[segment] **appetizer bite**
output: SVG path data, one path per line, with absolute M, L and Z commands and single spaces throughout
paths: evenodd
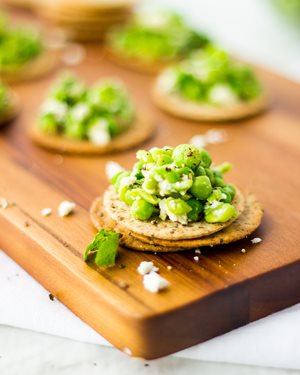
M 213 167 L 211 156 L 207 151 L 188 144 L 183 144 L 176 147 L 153 148 L 149 151 L 141 150 L 137 152 L 137 161 L 131 171 L 121 171 L 115 174 L 112 179 L 112 184 L 105 192 L 103 196 L 96 199 L 92 205 L 90 212 L 92 222 L 97 229 L 114 230 L 121 234 L 120 244 L 129 248 L 142 251 L 169 252 L 223 244 L 239 240 L 247 236 L 257 228 L 261 221 L 263 212 L 260 204 L 253 194 L 242 194 L 235 186 L 224 181 L 223 174 L 231 168 L 230 164 L 226 163 Z
M 219 121 L 239 119 L 257 114 L 265 108 L 266 104 L 265 96 L 261 85 L 255 74 L 251 68 L 243 64 L 232 59 L 227 52 L 210 45 L 200 51 L 193 52 L 187 59 L 171 67 L 165 69 L 158 77 L 155 84 L 153 92 L 153 98 L 157 106 L 171 114 L 180 117 L 193 120 Z
M 89 154 L 100 154 L 128 149 L 144 141 L 151 135 L 154 128 L 153 122 L 143 113 L 137 111 L 124 85 L 116 79 L 104 79 L 89 87 L 76 76 L 70 73 L 64 73 L 54 85 L 45 101 L 41 107 L 37 122 L 30 129 L 31 136 L 35 142 L 44 147 L 59 152 Z
M 154 73 L 158 71 L 168 63 L 182 58 L 191 52 L 192 50 L 202 48 L 210 42 L 204 34 L 194 30 L 186 24 L 182 17 L 176 13 L 169 11 L 141 11 L 133 16 L 132 21 L 125 26 L 111 30 L 107 37 L 107 51 L 109 56 L 113 58 L 116 62 L 128 67 L 144 72 Z
M 8 122 L 12 120 L 17 114 L 18 110 L 18 106 L 17 99 L 15 94 L 9 90 L 7 86 L 0 82 L 0 126 L 4 125 Z
M 42 75 L 53 69 L 57 62 L 56 56 L 51 52 L 47 50 L 43 43 L 41 35 L 34 29 L 23 26 L 12 26 L 12 21 L 7 19 L 5 15 L 1 13 L 0 18 L 0 75 L 3 80 L 7 82 L 14 82 L 34 78 Z

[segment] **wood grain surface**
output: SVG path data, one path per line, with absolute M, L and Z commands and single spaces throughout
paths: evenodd
M 299 198 L 300 86 L 264 70 L 258 71 L 272 99 L 271 106 L 266 114 L 244 121 L 217 125 L 184 121 L 171 117 L 155 108 L 150 99 L 151 77 L 125 70 L 107 61 L 98 46 L 87 46 L 87 59 L 76 70 L 89 84 L 104 76 L 119 76 L 125 81 L 137 104 L 151 112 L 158 125 L 157 132 L 143 147 L 171 145 L 186 142 L 194 135 L 215 128 L 226 130 L 229 138 L 226 142 L 208 147 L 216 162 L 231 161 L 235 169 L 227 175 L 227 179 L 256 194 L 266 208 L 262 225 L 254 235 L 263 238 L 262 244 L 253 245 L 249 238 L 230 245 L 203 249 L 198 264 L 193 260 L 194 252 L 155 255 L 121 249 L 116 267 L 105 270 L 89 266 L 82 261 L 82 255 L 95 233 L 89 219 L 88 210 L 93 199 L 104 192 L 108 184 L 105 174 L 105 163 L 109 160 L 117 161 L 129 169 L 134 161 L 136 149 L 104 157 L 85 157 L 60 156 L 33 145 L 27 137 L 26 127 L 34 123 L 37 110 L 55 74 L 43 79 L 13 86 L 22 103 L 22 113 L 15 122 L 2 129 L 0 135 L 0 196 L 14 203 L 6 209 L 0 209 L 0 246 L 66 306 L 118 348 L 135 356 L 151 359 L 172 353 L 226 332 L 296 303 L 300 301 L 300 259 L 299 236 L 300 202 Z M 158 294 L 152 294 L 143 289 L 142 278 L 135 269 L 142 260 L 152 260 L 160 268 L 160 272 L 171 284 L 170 289 Z M 72 217 L 60 218 L 56 212 L 57 205 L 64 199 L 76 201 L 77 207 Z M 53 215 L 44 218 L 39 211 L 45 207 L 52 207 Z M 170 272 L 167 268 L 168 264 L 173 267 Z M 244 248 L 248 251 L 244 254 L 240 250 Z

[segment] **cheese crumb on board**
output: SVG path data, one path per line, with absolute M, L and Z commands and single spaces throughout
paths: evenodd
M 169 265 L 167 267 L 168 270 L 172 270 L 173 267 Z
M 0 208 L 6 209 L 7 207 L 8 209 L 9 204 L 8 200 L 5 198 L 0 198 Z
M 166 289 L 170 285 L 168 281 L 155 272 L 151 272 L 148 274 L 144 275 L 143 282 L 144 288 L 150 292 L 153 293 L 157 293 L 162 290 Z
M 159 268 L 155 267 L 152 261 L 142 261 L 137 269 L 137 270 L 141 275 L 145 275 L 151 272 L 155 272 L 159 270 Z
M 246 249 L 243 248 L 241 251 L 242 253 L 246 253 Z
M 255 244 L 262 242 L 262 239 L 258 237 L 251 239 L 251 241 L 254 245 Z
M 200 261 L 199 260 L 199 256 L 194 256 L 193 258 L 195 261 L 196 262 Z
M 58 214 L 60 217 L 64 217 L 70 215 L 73 211 L 75 209 L 76 205 L 74 202 L 66 201 L 62 201 L 59 206 L 58 209 Z
M 119 163 L 112 161 L 108 161 L 105 166 L 105 169 L 106 175 L 109 181 L 111 180 L 113 176 L 120 172 L 122 172 L 125 170 Z
M 50 208 L 43 208 L 41 211 L 41 215 L 46 217 L 47 216 L 51 215 L 52 211 L 52 209 Z

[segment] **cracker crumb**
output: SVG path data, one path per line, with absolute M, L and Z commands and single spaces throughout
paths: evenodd
M 60 217 L 64 217 L 70 215 L 73 211 L 75 209 L 76 205 L 74 202 L 66 201 L 62 201 L 59 206 L 58 209 L 58 214 Z
M 167 267 L 168 270 L 172 270 L 173 267 L 169 265 Z
M 190 140 L 189 143 L 195 146 L 200 148 L 204 147 L 209 144 L 213 144 L 222 143 L 226 141 L 228 139 L 227 132 L 223 130 L 209 129 L 206 133 L 193 136 Z
M 244 254 L 246 253 L 246 249 L 243 248 L 241 251 L 241 253 L 245 253 Z
M 41 215 L 43 216 L 47 216 L 51 215 L 52 211 L 52 209 L 50 208 L 43 208 L 41 211 Z
M 8 200 L 6 198 L 2 197 L 0 199 L 0 208 L 4 209 L 8 208 L 9 204 Z
M 196 262 L 200 261 L 199 260 L 199 256 L 194 256 L 193 258 L 195 261 Z
M 55 298 L 53 294 L 51 292 L 49 295 L 49 299 L 52 301 L 54 301 Z
M 30 225 L 31 224 L 27 221 L 24 222 L 24 227 L 29 227 Z
M 251 239 L 252 244 L 256 244 L 262 242 L 262 239 L 258 237 L 254 237 L 256 238 Z

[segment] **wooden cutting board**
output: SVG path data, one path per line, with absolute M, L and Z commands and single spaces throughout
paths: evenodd
M 225 143 L 208 147 L 216 162 L 231 161 L 235 168 L 226 178 L 247 190 L 255 192 L 265 206 L 265 215 L 261 227 L 251 238 L 258 236 L 264 240 L 260 245 L 253 245 L 249 238 L 230 245 L 203 249 L 198 264 L 193 260 L 194 252 L 158 255 L 121 249 L 116 267 L 105 270 L 90 267 L 83 262 L 82 255 L 95 233 L 89 219 L 88 210 L 93 199 L 104 191 L 108 184 L 105 174 L 105 163 L 113 159 L 129 169 L 135 158 L 135 150 L 105 157 L 76 157 L 56 155 L 35 147 L 26 136 L 26 127 L 34 122 L 37 110 L 54 75 L 14 87 L 22 102 L 22 112 L 18 119 L 0 132 L 0 196 L 14 203 L 6 209 L 0 209 L 0 245 L 6 252 L 73 312 L 118 348 L 134 356 L 150 359 L 163 356 L 199 343 L 263 317 L 300 301 L 299 195 L 300 187 L 299 173 L 300 135 L 300 86 L 266 71 L 259 71 L 271 98 L 270 110 L 264 115 L 241 122 L 222 124 L 198 123 L 178 120 L 160 112 L 150 101 L 151 77 L 127 71 L 106 61 L 98 46 L 90 46 L 84 64 L 75 70 L 89 83 L 107 75 L 121 77 L 126 83 L 137 104 L 150 111 L 157 126 L 157 132 L 143 147 L 147 149 L 154 146 L 175 145 L 186 142 L 193 136 L 212 128 L 225 130 L 229 138 Z M 152 260 L 160 268 L 160 272 L 171 284 L 169 290 L 153 295 L 142 288 L 142 277 L 135 271 L 142 260 Z M 74 215 L 60 219 L 56 213 L 57 206 L 64 199 L 75 201 L 77 205 Z M 50 217 L 43 217 L 39 211 L 45 207 L 51 207 L 54 211 Z M 248 251 L 244 254 L 240 250 L 244 248 Z M 169 264 L 173 270 L 166 269 Z

